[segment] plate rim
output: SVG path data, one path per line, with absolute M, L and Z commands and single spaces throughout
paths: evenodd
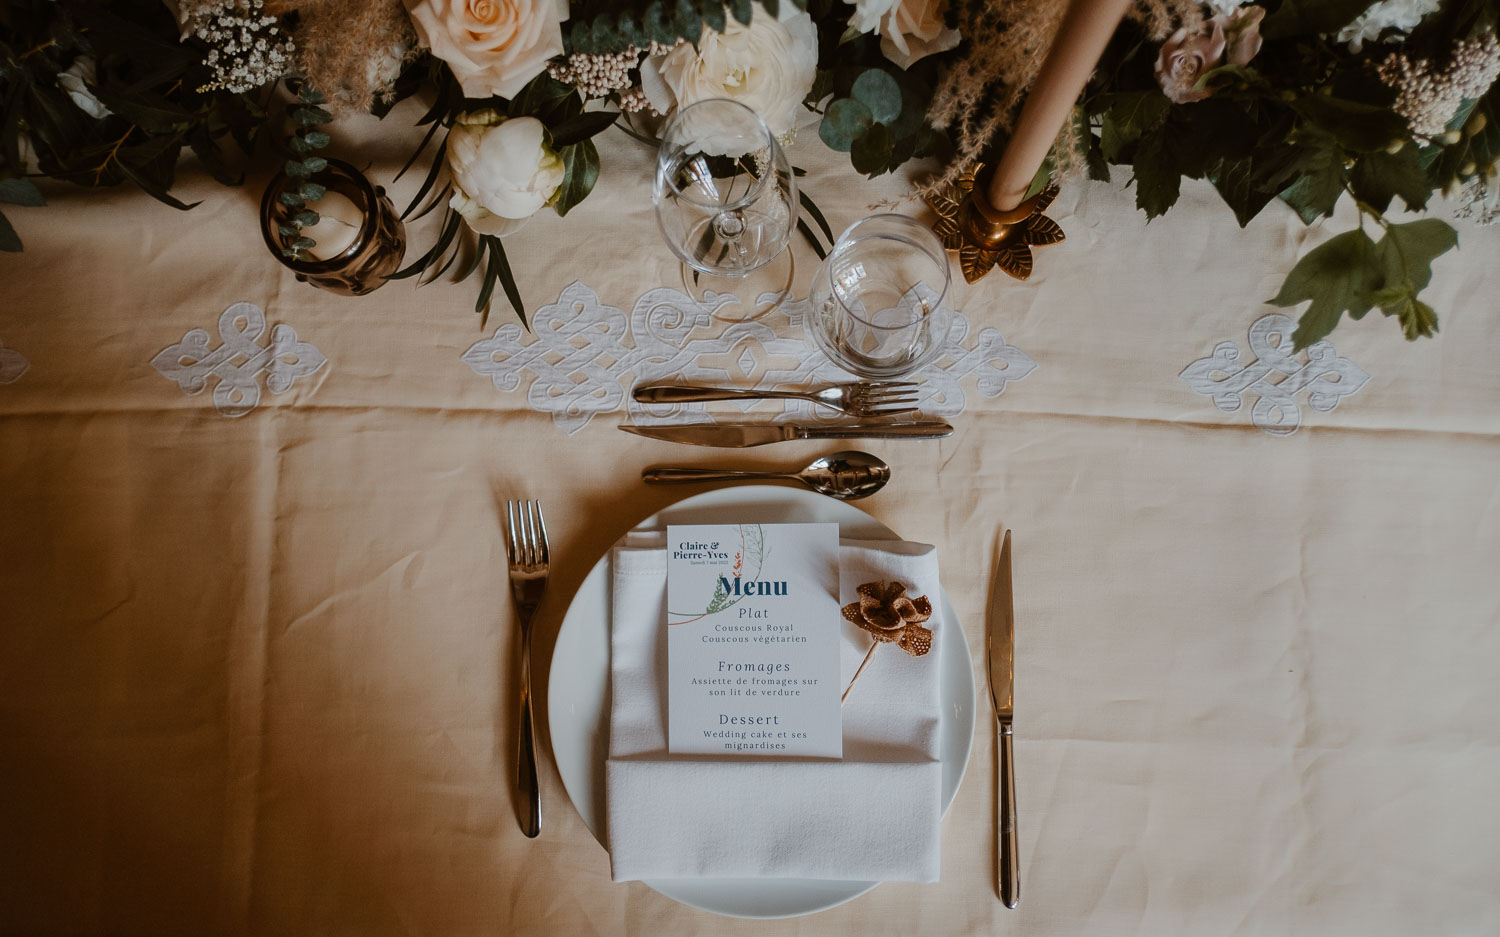
M 716 502 L 742 499 L 760 505 L 780 503 L 799 508 L 809 504 L 841 512 L 845 508 L 862 516 L 862 523 L 879 536 L 860 534 L 871 539 L 901 539 L 900 535 L 861 507 L 802 490 L 767 484 L 748 484 L 723 487 L 686 495 L 639 519 L 626 533 L 665 527 L 660 516 L 674 509 L 717 506 Z M 576 682 L 572 679 L 558 680 L 559 648 L 563 646 L 563 635 L 571 620 L 584 612 L 577 611 L 579 597 L 591 589 L 603 589 L 608 602 L 608 581 L 595 584 L 596 576 L 604 580 L 611 551 L 626 535 L 610 543 L 570 596 L 559 626 L 549 666 L 547 730 L 555 764 L 569 802 L 596 841 L 607 851 L 607 844 L 579 806 L 579 793 L 563 769 L 562 761 L 558 758 L 557 731 L 560 696 L 559 687 Z M 749 919 L 779 919 L 809 915 L 836 907 L 872 891 L 881 881 L 794 879 L 785 881 L 834 886 L 847 886 L 850 890 L 835 900 L 793 911 L 760 913 L 725 909 L 683 896 L 673 887 L 680 883 L 698 885 L 713 879 L 650 879 L 641 883 L 680 904 L 717 915 Z M 962 736 L 962 760 L 958 766 L 954 786 L 942 805 L 941 817 L 945 819 L 966 776 L 973 749 L 973 737 L 977 724 L 977 684 L 973 675 L 974 658 L 946 588 L 940 585 L 940 602 L 961 638 L 962 672 L 967 678 L 968 732 Z M 958 717 L 945 702 L 942 718 L 945 722 Z M 836 521 L 842 528 L 847 521 Z M 722 879 L 725 883 L 740 879 Z

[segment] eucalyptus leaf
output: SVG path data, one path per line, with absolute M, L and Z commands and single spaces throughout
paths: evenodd
M 319 131 L 310 131 L 301 135 L 301 138 L 311 147 L 315 149 L 326 147 L 331 143 L 331 138 L 329 134 Z
M 326 158 L 313 156 L 303 160 L 303 165 L 307 168 L 309 172 L 315 174 L 323 171 L 328 167 L 328 162 Z
M 306 204 L 306 200 L 296 191 L 285 190 L 278 192 L 277 199 L 280 204 L 290 207 L 299 208 Z
M 326 193 L 326 188 L 319 184 L 308 181 L 303 183 L 299 186 L 297 191 L 301 198 L 309 202 L 314 202 L 323 197 Z
M 320 107 L 301 106 L 293 109 L 292 116 L 295 123 L 300 126 L 312 126 L 332 122 L 333 114 L 327 110 Z
M 833 100 L 828 106 L 819 127 L 819 136 L 830 148 L 840 152 L 850 152 L 854 144 L 874 123 L 873 115 L 865 104 L 851 97 Z
M 727 26 L 725 9 L 722 0 L 699 0 L 697 7 L 703 22 L 707 27 L 718 33 L 723 33 Z
M 855 80 L 851 89 L 852 97 L 867 108 L 873 121 L 890 125 L 901 115 L 903 105 L 901 87 L 889 73 L 878 67 L 864 70 Z

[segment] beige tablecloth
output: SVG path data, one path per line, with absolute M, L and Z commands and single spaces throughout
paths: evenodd
M 181 196 L 204 203 L 180 214 L 136 192 L 49 188 L 47 209 L 6 208 L 27 252 L 0 257 L 0 343 L 29 366 L 0 390 L 0 926 L 4 934 L 276 935 L 681 934 L 1492 934 L 1500 930 L 1500 586 L 1499 230 L 1461 226 L 1461 250 L 1439 260 L 1428 300 L 1442 314 L 1440 338 L 1408 345 L 1379 314 L 1338 329 L 1333 344 L 1371 378 L 1329 413 L 1306 406 L 1297 433 L 1274 437 L 1251 424 L 1251 404 L 1224 413 L 1177 376 L 1226 341 L 1252 361 L 1245 334 L 1298 256 L 1353 218 L 1310 230 L 1277 205 L 1242 232 L 1205 186 L 1188 185 L 1177 210 L 1147 226 L 1125 184 L 1071 183 L 1053 210 L 1069 240 L 1040 254 L 1034 279 L 955 287 L 974 328 L 995 327 L 1039 365 L 995 399 L 970 390 L 954 436 L 938 443 L 870 442 L 896 469 L 893 484 L 865 506 L 904 537 L 939 544 L 948 592 L 977 652 L 997 528 L 1015 528 L 1018 792 L 1023 904 L 1007 912 L 994 895 L 994 743 L 983 699 L 970 769 L 944 825 L 941 883 L 884 886 L 836 910 L 777 923 L 723 919 L 673 903 L 641 884 L 611 885 L 608 858 L 574 812 L 544 749 L 545 832 L 529 842 L 515 822 L 513 632 L 496 503 L 507 497 L 543 497 L 557 562 L 536 648 L 544 726 L 550 654 L 569 595 L 614 538 L 685 492 L 643 487 L 637 473 L 651 463 L 790 466 L 837 446 L 798 443 L 741 453 L 687 450 L 618 433 L 611 413 L 569 436 L 520 392 L 502 393 L 458 358 L 510 316 L 500 301 L 485 324 L 471 310 L 476 283 L 393 284 L 364 299 L 339 298 L 298 283 L 261 246 L 255 211 L 265 175 L 222 189 L 186 168 Z M 651 154 L 616 133 L 597 192 L 564 221 L 543 213 L 507 245 L 528 306 L 550 303 L 576 279 L 622 309 L 676 270 L 656 232 L 647 188 Z M 328 365 L 235 419 L 164 378 L 149 362 L 193 328 L 215 332 L 220 313 L 250 301 L 326 355 Z M 836 230 L 905 188 L 904 179 L 860 180 L 809 133 L 791 151 Z M 360 160 L 405 203 L 418 180 L 389 181 L 416 137 L 407 112 L 340 125 L 333 151 Z M 431 241 L 432 215 L 412 227 L 414 245 Z

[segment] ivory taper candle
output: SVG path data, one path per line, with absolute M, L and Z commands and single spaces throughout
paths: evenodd
M 997 165 L 986 194 L 990 206 L 1000 212 L 1010 211 L 1019 205 L 1089 78 L 1115 30 L 1132 0 L 1072 0 L 1060 26 L 1054 43 L 1028 95 L 1011 138 Z

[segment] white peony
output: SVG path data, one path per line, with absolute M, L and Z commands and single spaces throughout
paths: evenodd
M 489 109 L 459 115 L 447 141 L 447 159 L 455 190 L 450 204 L 476 233 L 500 236 L 514 231 L 535 212 L 553 200 L 566 174 L 562 159 L 545 145 L 545 126 L 533 116 L 508 119 Z
M 800 105 L 810 90 L 815 78 L 818 50 L 816 29 L 808 13 L 795 11 L 791 3 L 781 3 L 782 19 L 773 18 L 756 4 L 749 26 L 730 18 L 722 34 L 705 27 L 696 47 L 684 42 L 662 54 L 651 56 L 641 65 L 642 87 L 653 108 L 663 114 L 706 99 L 729 98 L 754 110 L 777 137 L 784 137 L 794 130 Z
M 1336 40 L 1346 43 L 1352 52 L 1360 52 L 1365 41 L 1377 39 L 1386 29 L 1395 29 L 1405 34 L 1415 28 L 1425 16 L 1437 10 L 1441 0 L 1382 0 L 1371 5 L 1367 10 L 1338 32 Z
M 112 113 L 92 92 L 88 86 L 97 82 L 95 61 L 87 56 L 78 56 L 67 70 L 58 74 L 56 79 L 60 88 L 66 92 L 79 109 L 94 119 L 102 119 Z
M 952 49 L 961 41 L 960 32 L 946 26 L 943 18 L 949 0 L 845 0 L 856 7 L 850 24 L 861 33 L 875 33 L 881 37 L 881 51 L 890 61 L 904 69 L 923 57 Z

